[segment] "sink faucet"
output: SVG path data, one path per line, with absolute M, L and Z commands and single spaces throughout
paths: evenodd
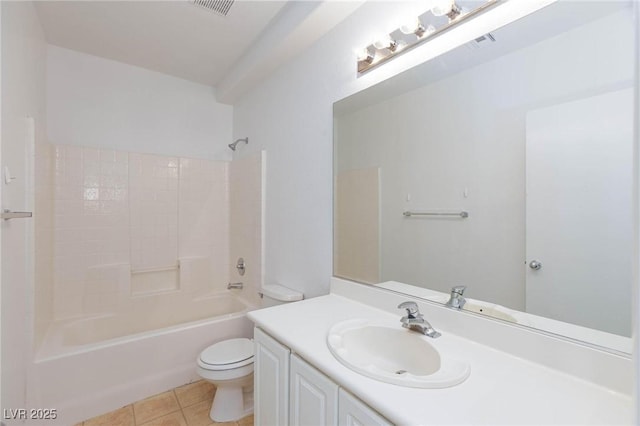
M 451 292 L 450 299 L 446 302 L 446 306 L 456 309 L 462 309 L 467 300 L 463 296 L 466 286 L 453 286 Z
M 419 309 L 416 303 L 411 301 L 407 301 L 398 305 L 398 309 L 406 309 L 407 315 L 402 317 L 400 320 L 402 323 L 402 327 L 418 332 L 432 338 L 436 338 L 442 335 L 438 332 L 437 332 L 423 316 L 419 311 Z

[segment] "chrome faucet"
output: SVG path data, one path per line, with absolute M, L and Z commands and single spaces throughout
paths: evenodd
M 432 338 L 436 338 L 442 335 L 438 332 L 437 332 L 423 316 L 419 311 L 419 309 L 416 303 L 411 301 L 407 301 L 398 305 L 398 309 L 406 309 L 407 315 L 402 317 L 400 320 L 402 323 L 402 327 L 418 332 Z
M 227 289 L 241 289 L 243 288 L 243 284 L 242 282 L 230 283 L 232 282 L 228 283 Z
M 450 299 L 446 302 L 446 306 L 456 309 L 462 309 L 467 300 L 463 296 L 466 286 L 453 286 L 451 292 Z

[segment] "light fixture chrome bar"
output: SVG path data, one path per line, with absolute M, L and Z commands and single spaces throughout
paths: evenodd
M 458 216 L 462 218 L 468 218 L 470 214 L 466 211 L 456 212 L 420 212 L 404 211 L 403 214 L 405 217 L 418 216 Z
M 470 20 L 486 12 L 498 4 L 503 3 L 509 0 L 488 0 L 486 3 L 464 14 L 457 16 L 447 24 L 435 29 L 435 31 L 425 34 L 414 41 L 409 43 L 401 49 L 389 50 L 387 55 L 376 59 L 375 57 L 371 60 L 361 60 L 357 61 L 357 65 L 358 77 L 371 69 L 383 64 L 399 55 L 441 35 L 461 23 Z M 371 44 L 365 49 L 376 51 L 375 45 Z
M 4 209 L 2 213 L 1 212 L 0 217 L 6 221 L 7 220 L 21 218 L 31 218 L 32 216 L 32 212 L 14 212 L 8 209 Z

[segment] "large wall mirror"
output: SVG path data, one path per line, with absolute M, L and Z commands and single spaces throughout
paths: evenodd
M 445 302 L 452 286 L 465 285 L 470 308 L 514 322 L 624 351 L 631 334 L 634 204 L 637 183 L 633 180 L 635 60 L 633 6 L 631 1 L 559 1 L 474 41 L 334 104 L 335 158 L 334 275 L 367 284 L 400 283 L 396 289 L 428 289 L 436 301 Z

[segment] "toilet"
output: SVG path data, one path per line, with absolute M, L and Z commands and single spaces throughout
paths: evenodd
M 254 345 L 252 340 L 245 338 L 234 338 L 215 343 L 201 352 L 197 360 L 197 374 L 217 387 L 210 412 L 210 418 L 216 422 L 226 422 L 238 420 L 253 413 L 253 393 Z M 303 294 L 299 292 L 277 284 L 264 285 L 260 292 L 263 308 L 296 301 L 303 299 Z

